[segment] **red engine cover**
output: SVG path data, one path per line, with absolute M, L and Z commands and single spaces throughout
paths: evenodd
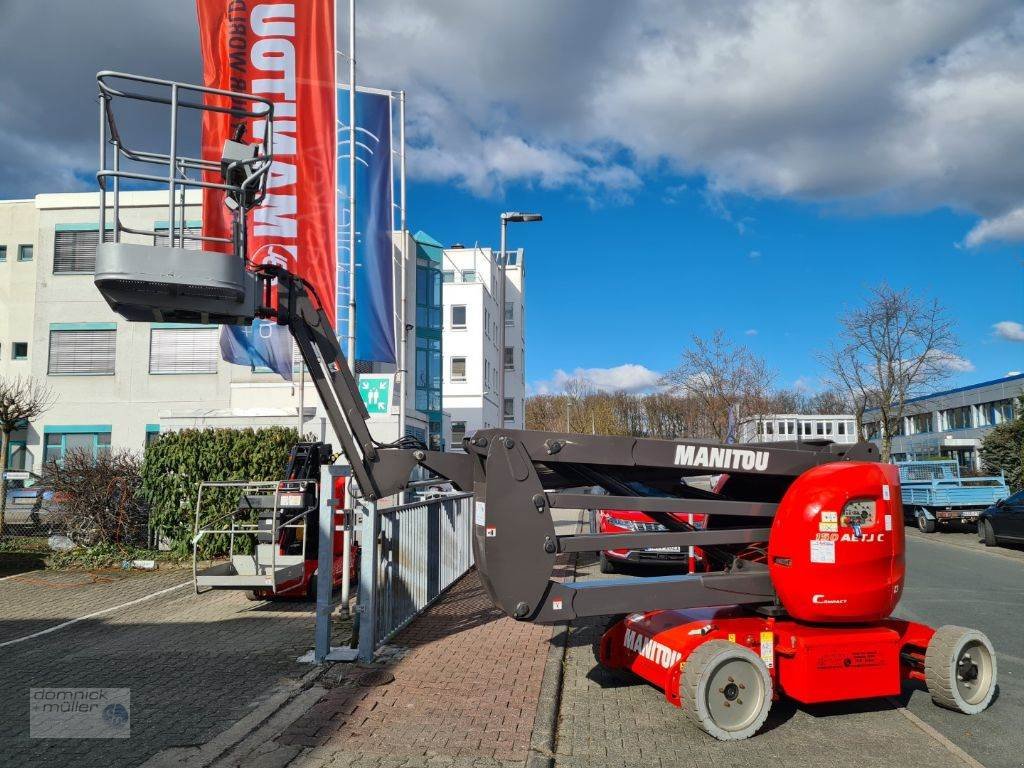
M 889 616 L 900 598 L 905 574 L 903 521 L 897 467 L 880 463 L 842 462 L 822 465 L 808 471 L 796 479 L 781 500 L 771 531 L 768 550 L 770 575 L 781 602 L 792 617 L 806 622 L 843 623 L 875 621 Z

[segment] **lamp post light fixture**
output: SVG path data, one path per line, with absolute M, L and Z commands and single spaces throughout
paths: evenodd
M 543 220 L 542 215 L 537 213 L 509 212 L 503 212 L 500 216 L 501 226 L 499 255 L 498 259 L 500 284 L 498 297 L 500 321 L 499 326 L 499 370 L 500 368 L 498 395 L 499 423 L 503 427 L 506 419 L 505 414 L 505 378 L 506 372 L 505 363 L 506 313 L 505 307 L 506 261 L 506 246 L 507 224 L 512 223 L 523 223 L 538 222 Z

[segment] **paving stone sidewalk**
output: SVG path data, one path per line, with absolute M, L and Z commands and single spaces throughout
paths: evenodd
M 292 766 L 521 766 L 527 757 L 552 632 L 550 628 L 516 622 L 494 608 L 474 570 L 457 582 L 437 603 L 394 638 L 391 660 L 383 667 L 349 669 L 311 710 L 291 724 L 276 741 L 283 747 L 303 747 L 288 764 Z

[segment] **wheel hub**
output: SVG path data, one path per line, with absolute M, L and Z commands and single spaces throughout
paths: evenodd
M 757 669 L 750 663 L 742 659 L 731 659 L 718 666 L 708 678 L 707 697 L 708 712 L 715 725 L 727 731 L 736 731 L 748 727 L 757 717 L 762 707 L 765 695 L 763 682 Z

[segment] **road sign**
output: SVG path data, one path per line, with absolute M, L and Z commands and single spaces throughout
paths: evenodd
M 4 478 L 9 481 L 24 480 L 28 480 L 31 474 L 27 471 L 21 471 L 9 470 L 4 473 Z
M 370 415 L 385 415 L 390 413 L 391 396 L 393 381 L 393 376 L 389 374 L 363 374 L 358 376 L 358 386 L 361 397 Z

